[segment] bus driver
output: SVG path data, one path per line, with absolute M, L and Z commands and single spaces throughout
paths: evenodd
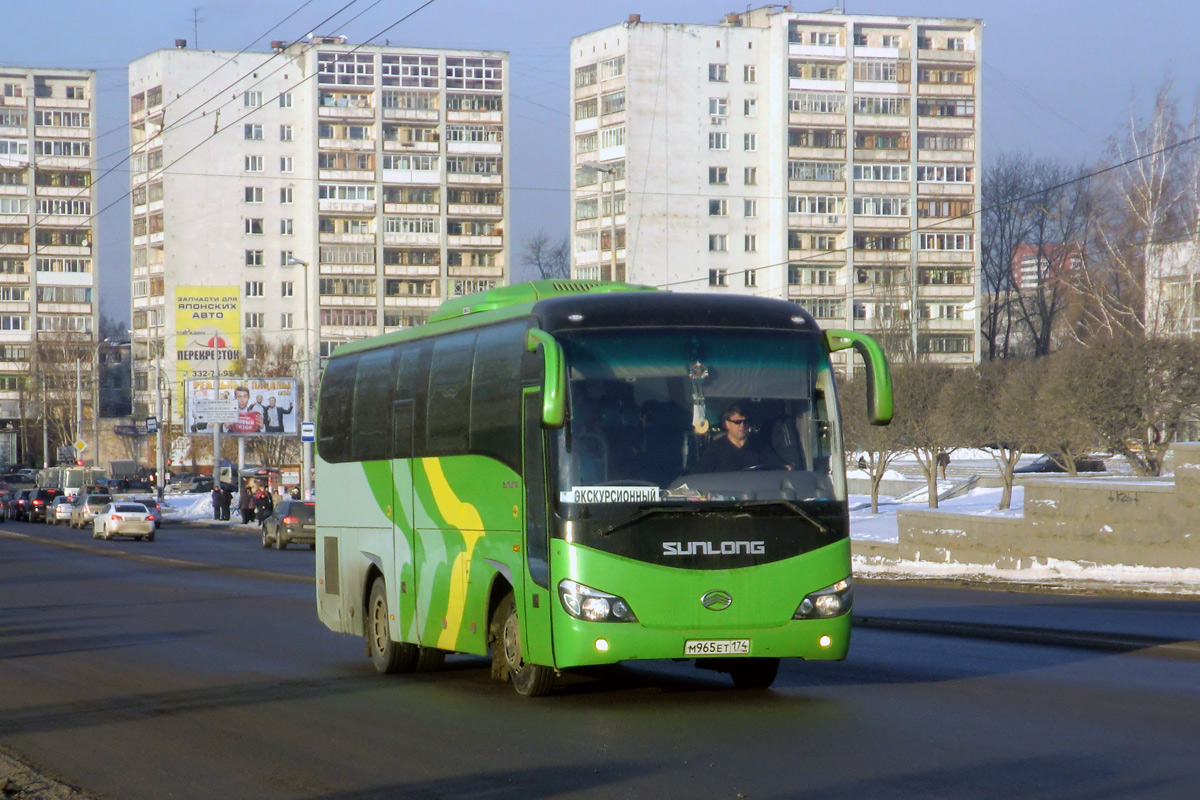
M 695 472 L 728 472 L 744 470 L 757 466 L 773 469 L 792 468 L 785 465 L 784 460 L 770 448 L 760 449 L 749 443 L 749 422 L 740 403 L 735 402 L 727 408 L 722 417 L 722 427 L 727 435 L 709 443 L 700 458 Z

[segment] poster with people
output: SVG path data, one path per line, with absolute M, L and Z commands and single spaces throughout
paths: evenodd
M 289 378 L 243 378 L 234 376 L 221 378 L 218 387 L 213 379 L 195 379 L 187 381 L 187 430 L 191 433 L 212 433 L 214 425 L 221 425 L 222 433 L 235 436 L 284 435 L 297 435 L 299 428 L 298 419 L 300 415 L 296 380 Z

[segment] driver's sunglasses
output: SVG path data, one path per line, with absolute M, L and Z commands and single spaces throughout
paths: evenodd
M 741 418 L 737 419 L 729 418 L 725 418 L 725 421 L 734 425 L 743 425 L 747 422 L 747 418 Z

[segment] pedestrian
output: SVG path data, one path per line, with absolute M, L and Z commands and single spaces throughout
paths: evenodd
M 221 484 L 221 500 L 220 504 L 221 512 L 221 520 L 226 521 L 230 521 L 230 512 L 232 500 L 232 490 L 228 484 Z
M 239 493 L 239 503 L 238 507 L 242 520 L 242 524 L 249 524 L 253 518 L 253 496 L 250 481 L 245 481 Z
M 950 457 L 948 453 L 944 451 L 938 453 L 936 463 L 942 479 L 947 480 L 946 470 L 950 463 Z
M 260 487 L 254 499 L 254 508 L 257 520 L 260 525 L 265 527 L 265 520 L 273 513 L 274 505 L 270 492 Z
M 219 484 L 215 484 L 210 494 L 214 520 L 221 520 L 221 512 L 222 492 Z
M 292 500 L 301 500 L 301 493 L 299 487 L 292 487 L 290 495 Z
M 864 454 L 860 456 L 857 463 L 858 469 L 862 470 L 866 470 L 868 466 L 867 461 Z

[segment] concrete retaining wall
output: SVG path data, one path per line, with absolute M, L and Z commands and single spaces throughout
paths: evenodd
M 1030 565 L 1034 560 L 1057 559 L 1090 564 L 1188 568 L 1200 568 L 1200 443 L 1177 444 L 1174 449 L 1175 479 L 1037 477 L 1020 481 L 1026 491 L 1023 517 L 993 517 L 928 510 L 903 510 L 898 513 L 899 540 L 896 555 L 904 560 L 991 564 L 1012 569 Z

